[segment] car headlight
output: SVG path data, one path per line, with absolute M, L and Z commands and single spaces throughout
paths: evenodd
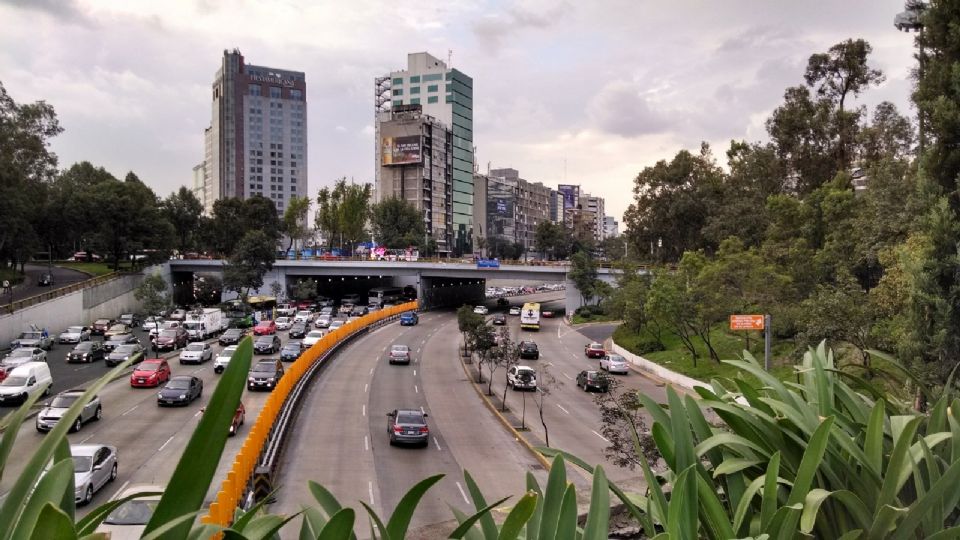
M 185 394 L 181 394 L 179 397 L 179 399 L 186 399 L 186 395 Z
M 251 383 L 256 381 L 255 380 L 253 377 L 249 377 L 247 381 Z
M 268 382 L 274 382 L 275 379 L 272 377 L 267 379 Z
M 158 398 L 162 398 L 163 396 L 162 392 L 157 394 Z

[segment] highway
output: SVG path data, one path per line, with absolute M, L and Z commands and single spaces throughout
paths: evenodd
M 25 272 L 24 282 L 12 288 L 12 300 L 9 294 L 3 294 L 0 298 L 0 305 L 6 305 L 12 301 L 16 301 L 60 288 L 80 281 L 84 281 L 92 278 L 89 274 L 69 268 L 53 266 L 48 269 L 47 264 L 26 264 L 24 268 Z M 48 271 L 53 275 L 55 283 L 51 286 L 41 286 L 37 284 L 39 277 Z

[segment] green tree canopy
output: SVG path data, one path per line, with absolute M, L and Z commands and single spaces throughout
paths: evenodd
M 163 200 L 162 207 L 162 213 L 173 227 L 177 238 L 177 249 L 183 254 L 190 250 L 194 245 L 194 234 L 198 228 L 203 210 L 203 206 L 191 190 L 182 185 L 177 192 L 173 193 Z
M 414 205 L 403 199 L 395 197 L 390 197 L 371 206 L 370 218 L 371 231 L 376 242 L 390 249 L 396 249 L 423 244 L 425 228 L 422 214 Z

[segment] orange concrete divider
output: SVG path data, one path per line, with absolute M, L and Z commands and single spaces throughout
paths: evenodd
M 417 308 L 416 301 L 389 307 L 373 312 L 346 326 L 329 333 L 300 355 L 270 394 L 235 457 L 232 465 L 206 515 L 201 518 L 201 523 L 211 523 L 226 527 L 232 523 L 235 514 L 276 420 L 290 393 L 306 372 L 328 352 L 345 339 L 358 331 L 369 327 L 383 320 Z

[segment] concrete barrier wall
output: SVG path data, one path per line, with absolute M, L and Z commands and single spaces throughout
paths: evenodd
M 675 372 L 663 366 L 645 359 L 641 356 L 632 353 L 614 342 L 612 342 L 612 346 L 613 352 L 622 356 L 629 362 L 639 369 L 652 374 L 661 379 L 670 383 L 692 390 L 697 386 L 711 388 L 708 384 L 698 380 Z

